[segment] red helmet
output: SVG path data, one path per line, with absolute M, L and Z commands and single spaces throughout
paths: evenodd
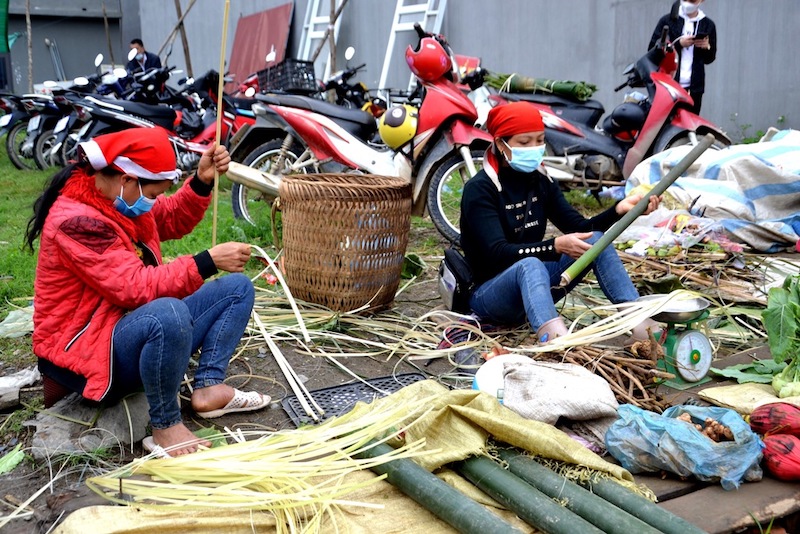
M 450 57 L 440 43 L 433 38 L 429 37 L 421 38 L 417 51 L 409 45 L 406 50 L 406 60 L 412 73 L 424 81 L 432 81 L 441 77 L 451 69 L 451 62 Z

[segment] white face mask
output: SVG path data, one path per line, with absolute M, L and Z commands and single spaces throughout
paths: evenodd
M 696 13 L 699 8 L 699 3 L 697 4 L 691 2 L 685 1 L 681 1 L 681 5 L 684 13 L 688 15 L 692 15 L 692 14 Z

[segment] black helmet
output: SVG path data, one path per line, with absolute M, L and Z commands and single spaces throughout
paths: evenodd
M 641 106 L 635 103 L 627 102 L 618 106 L 612 111 L 611 120 L 614 127 L 624 130 L 639 130 L 643 125 L 646 118 L 645 113 Z
M 627 102 L 618 106 L 612 111 L 611 115 L 604 120 L 603 125 L 603 129 L 608 133 L 626 140 L 630 140 L 638 134 L 646 119 L 646 114 L 644 110 L 640 105 L 631 102 Z

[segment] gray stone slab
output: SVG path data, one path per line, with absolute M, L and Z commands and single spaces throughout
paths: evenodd
M 57 454 L 71 454 L 88 452 L 103 448 L 123 446 L 140 441 L 146 436 L 149 422 L 148 403 L 143 393 L 136 393 L 111 406 L 104 406 L 86 401 L 76 394 L 69 395 L 50 408 L 39 413 L 34 421 L 28 423 L 36 428 L 31 447 L 31 454 L 39 461 Z

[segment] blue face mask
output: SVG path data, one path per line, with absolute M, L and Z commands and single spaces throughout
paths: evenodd
M 530 173 L 535 171 L 542 163 L 545 152 L 545 144 L 531 147 L 511 147 L 506 141 L 506 145 L 511 151 L 511 159 L 507 161 L 513 169 L 524 173 Z
M 143 53 L 139 53 L 134 57 L 139 61 L 140 61 L 144 58 L 144 54 Z
M 155 199 L 151 199 L 143 195 L 141 184 L 137 179 L 141 196 L 135 201 L 133 205 L 128 205 L 122 197 L 122 186 L 121 191 L 114 201 L 114 207 L 123 215 L 130 218 L 137 217 L 150 211 L 156 201 Z

